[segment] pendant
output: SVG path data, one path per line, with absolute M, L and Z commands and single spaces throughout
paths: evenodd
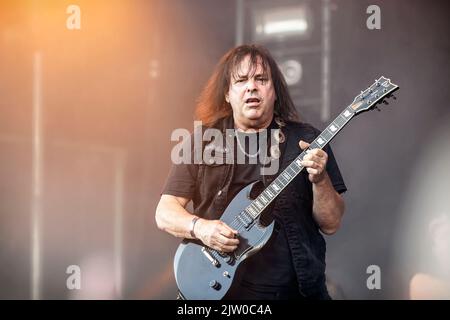
M 270 156 L 275 159 L 279 159 L 280 157 L 280 149 L 278 145 L 274 145 L 270 147 Z

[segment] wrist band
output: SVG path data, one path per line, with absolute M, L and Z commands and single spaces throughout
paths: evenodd
M 196 223 L 199 218 L 200 217 L 195 216 L 197 217 L 195 217 L 191 220 L 190 227 L 190 234 L 195 240 L 196 238 L 196 236 L 194 232 L 194 228 Z

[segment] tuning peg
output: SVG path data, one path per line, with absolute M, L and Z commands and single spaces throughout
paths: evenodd
M 397 98 L 395 95 L 391 95 L 394 100 L 398 99 Z
M 381 109 L 377 106 L 375 106 L 375 109 L 380 112 L 381 112 Z
M 384 100 L 381 102 L 386 105 L 390 104 L 387 102 L 389 101 Z

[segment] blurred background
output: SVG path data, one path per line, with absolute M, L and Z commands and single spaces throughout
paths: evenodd
M 131 0 L 127 1 L 85 0 L 0 0 L 0 284 L 0 299 L 174 299 L 176 291 L 172 268 L 173 256 L 179 241 L 157 229 L 154 219 L 155 208 L 170 166 L 171 132 L 177 128 L 193 129 L 195 101 L 218 60 L 229 48 L 242 43 L 259 43 L 268 47 L 282 69 L 297 107 L 303 119 L 321 130 L 379 76 L 384 75 L 400 86 L 397 98 L 379 112 L 366 113 L 352 121 L 331 144 L 348 188 L 345 196 L 347 207 L 342 227 L 337 234 L 327 237 L 327 273 L 335 299 L 406 299 L 434 294 L 449 299 L 450 271 L 450 169 L 450 83 L 449 79 L 450 45 L 450 6 L 448 1 L 282 0 L 278 1 L 250 0 Z M 81 290 L 67 288 L 68 267 L 74 265 L 81 269 Z M 368 289 L 368 266 L 380 267 L 380 288 Z M 369 29 L 375 22 L 371 5 L 379 6 L 379 29 Z

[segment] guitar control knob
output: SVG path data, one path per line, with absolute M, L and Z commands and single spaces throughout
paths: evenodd
M 223 274 L 224 277 L 228 277 L 229 279 L 230 276 L 228 271 L 224 271 Z
M 220 283 L 215 280 L 211 280 L 209 283 L 209 286 L 212 288 L 217 290 L 220 289 Z

